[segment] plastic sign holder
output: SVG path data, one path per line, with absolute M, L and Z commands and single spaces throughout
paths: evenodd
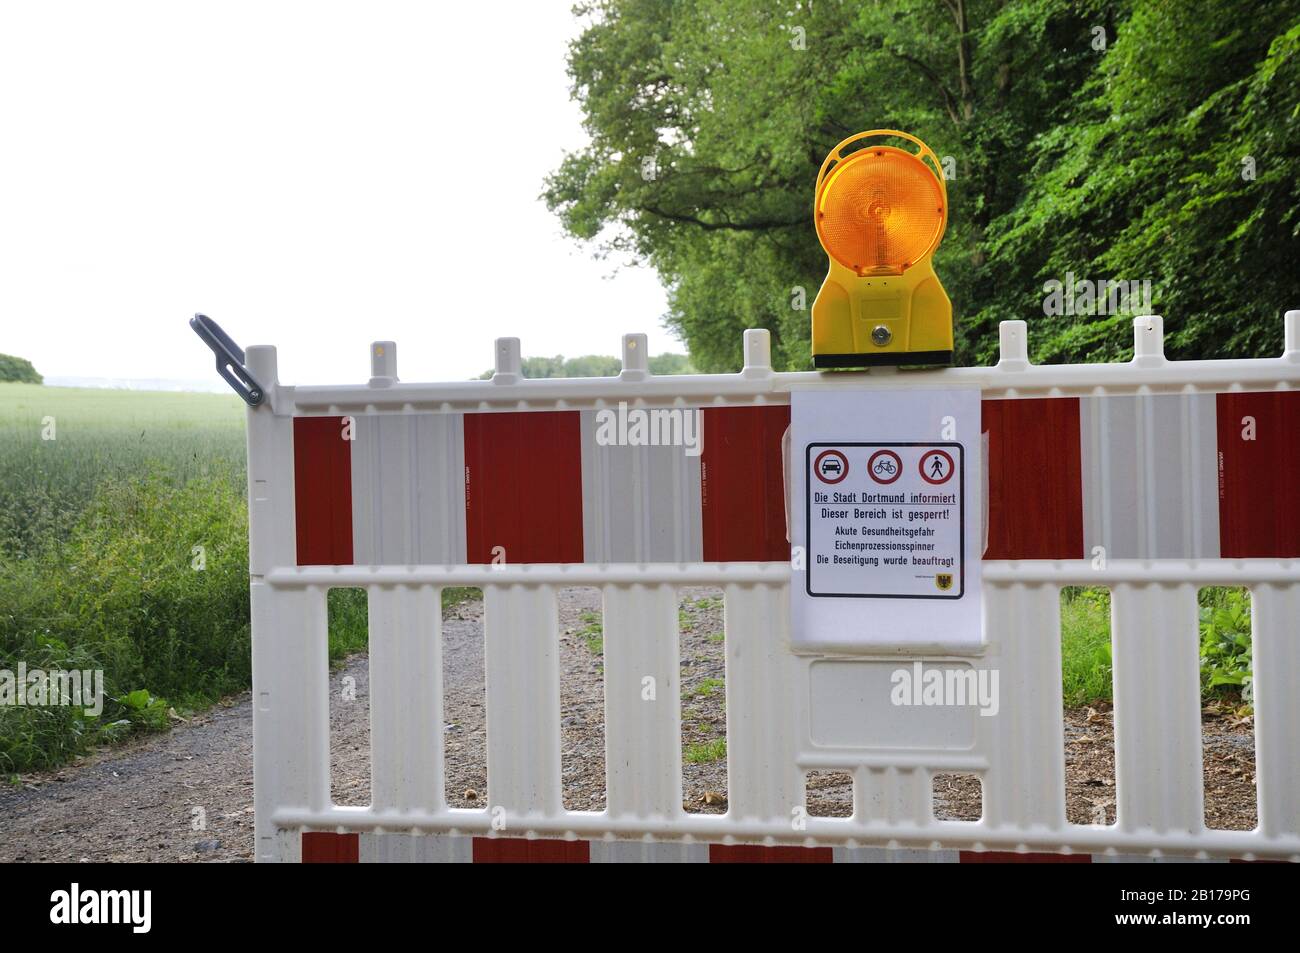
M 791 395 L 791 538 L 805 568 L 791 589 L 792 645 L 818 651 L 861 652 L 886 647 L 925 652 L 969 652 L 981 646 L 982 465 L 979 392 L 976 388 L 906 389 L 875 386 L 849 390 L 794 390 Z

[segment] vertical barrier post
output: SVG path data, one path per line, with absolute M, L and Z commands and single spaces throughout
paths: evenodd
M 299 861 L 301 848 L 298 832 L 277 830 L 270 819 L 277 808 L 324 809 L 328 804 L 328 718 L 325 590 L 314 589 L 275 591 L 265 583 L 264 574 L 274 567 L 296 564 L 293 432 L 292 417 L 282 414 L 275 348 L 256 345 L 246 350 L 246 365 L 266 389 L 266 401 L 247 409 L 250 601 L 252 630 L 255 815 L 255 851 L 258 861 Z
M 1000 358 L 997 366 L 1001 369 L 1010 371 L 1025 370 L 1030 366 L 1028 357 L 1027 324 L 1021 320 L 1007 320 L 999 323 Z
M 648 339 L 645 333 L 631 333 L 623 335 L 622 342 L 622 368 L 619 376 L 622 381 L 643 381 L 650 377 L 648 366 Z
M 493 383 L 503 385 L 517 383 L 522 379 L 522 369 L 521 346 L 519 338 L 508 337 L 497 339 L 494 346 L 495 371 L 491 379 Z
M 1300 360 L 1300 310 L 1290 310 L 1284 314 L 1284 350 L 1283 357 L 1292 360 Z
M 396 344 L 392 341 L 375 341 L 370 345 L 371 367 L 371 377 L 369 383 L 370 387 L 385 387 L 390 386 L 397 381 Z
M 771 357 L 770 332 L 766 329 L 746 329 L 743 334 L 743 348 L 744 362 L 742 373 L 747 378 L 770 376 L 772 374 Z
M 1161 364 L 1165 362 L 1163 347 L 1163 319 L 1159 314 L 1135 317 L 1133 321 L 1134 335 L 1134 362 L 1144 366 Z

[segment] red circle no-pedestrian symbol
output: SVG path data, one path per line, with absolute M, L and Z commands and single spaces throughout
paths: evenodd
M 903 467 L 901 459 L 898 454 L 891 450 L 881 449 L 872 454 L 867 463 L 868 474 L 876 482 L 882 484 L 890 484 L 898 480 L 902 473 Z
M 942 449 L 932 449 L 922 455 L 919 462 L 919 471 L 922 478 L 928 483 L 935 485 L 946 483 L 952 476 L 955 471 L 955 464 L 951 455 Z
M 814 471 L 821 481 L 828 484 L 837 484 L 843 481 L 848 475 L 849 465 L 848 458 L 841 452 L 833 449 L 824 451 L 818 455 L 814 463 Z

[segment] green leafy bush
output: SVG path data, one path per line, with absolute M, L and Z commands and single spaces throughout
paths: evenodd
M 1113 696 L 1111 631 L 1110 626 L 1110 591 L 1104 588 L 1090 587 L 1068 587 L 1063 590 L 1061 614 L 1063 685 L 1064 702 L 1069 707 L 1100 701 L 1110 701 Z
M 1199 598 L 1199 642 L 1201 691 L 1203 696 L 1239 695 L 1249 705 L 1253 699 L 1250 595 L 1246 589 L 1210 587 L 1201 591 Z M 1112 669 L 1109 589 L 1068 587 L 1062 591 L 1062 655 L 1065 704 L 1072 706 L 1112 698 Z
M 169 706 L 193 707 L 248 687 L 251 679 L 245 502 L 242 492 L 228 481 L 204 478 L 178 486 L 164 473 L 150 477 L 102 484 L 62 545 L 52 545 L 31 558 L 5 561 L 0 578 L 0 666 L 15 671 L 21 661 L 30 669 L 102 669 L 106 700 L 100 717 L 87 716 L 81 708 L 0 706 L 0 770 L 22 770 L 55 764 L 88 745 L 135 731 L 165 728 Z
M 1201 596 L 1200 617 L 1200 654 L 1202 690 L 1204 694 L 1239 691 L 1243 701 L 1249 704 L 1253 702 L 1253 671 L 1250 599 L 1247 589 L 1205 589 Z

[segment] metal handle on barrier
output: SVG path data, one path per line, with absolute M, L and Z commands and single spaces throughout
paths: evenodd
M 244 365 L 245 353 L 215 321 L 205 315 L 196 313 L 189 323 L 194 331 L 215 354 L 217 371 L 244 401 L 251 406 L 260 405 L 265 399 L 265 391 Z

